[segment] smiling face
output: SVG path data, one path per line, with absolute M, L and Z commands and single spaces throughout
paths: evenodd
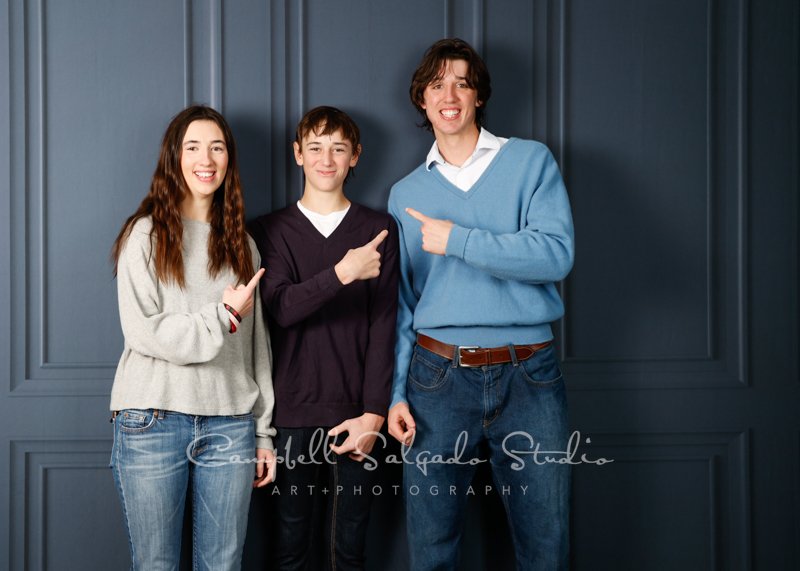
M 436 138 L 452 136 L 477 136 L 478 128 L 476 124 L 476 109 L 482 104 L 478 99 L 477 89 L 471 88 L 467 80 L 468 70 L 468 63 L 462 59 L 444 60 L 439 75 L 426 86 L 423 95 L 423 100 L 420 104 L 432 126 Z
M 208 200 L 223 183 L 227 172 L 228 162 L 228 153 L 225 138 L 221 129 L 215 122 L 208 120 L 198 120 L 190 123 L 186 130 L 181 147 L 181 168 L 188 192 L 193 200 Z
M 324 126 L 310 130 L 303 138 L 300 144 L 293 142 L 295 158 L 298 165 L 302 166 L 305 176 L 305 192 L 343 193 L 343 185 L 350 168 L 355 167 L 358 161 L 360 150 L 360 145 L 354 150 L 351 142 L 343 137 L 341 130 L 325 135 L 319 135 L 314 131 L 323 132 Z

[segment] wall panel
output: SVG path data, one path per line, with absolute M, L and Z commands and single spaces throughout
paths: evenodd
M 579 386 L 661 387 L 740 386 L 747 384 L 747 281 L 744 249 L 747 235 L 744 131 L 747 121 L 745 105 L 747 24 L 742 2 L 633 3 L 622 1 L 605 3 L 570 2 L 566 15 L 566 167 L 564 173 L 573 200 L 579 245 L 582 233 L 591 237 L 590 256 L 579 257 L 567 285 L 565 356 Z
M 116 494 L 108 465 L 111 445 L 110 440 L 58 439 L 54 440 L 15 440 L 10 443 L 12 506 L 13 523 L 9 556 L 12 569 L 56 569 L 123 568 L 129 561 L 127 538 L 124 531 L 122 513 L 118 502 L 112 501 Z
M 747 433 L 595 434 L 590 438 L 590 459 L 610 459 L 614 462 L 602 466 L 586 464 L 576 467 L 574 475 L 574 536 L 576 568 L 584 569 L 604 568 L 659 569 L 746 569 L 750 557 L 749 508 L 750 489 L 749 476 L 749 439 Z
M 16 34 L 11 35 L 12 105 L 13 130 L 16 150 L 12 165 L 13 217 L 12 221 L 14 282 L 12 309 L 12 394 L 106 394 L 121 347 L 114 288 L 107 254 L 121 223 L 145 194 L 154 164 L 135 157 L 155 157 L 163 121 L 181 107 L 185 92 L 184 59 L 186 50 L 182 33 L 186 11 L 181 3 L 151 2 L 145 6 L 123 8 L 103 2 L 40 2 L 12 3 L 11 15 Z M 152 33 L 161 40 L 141 42 Z M 84 22 L 96 22 L 86 31 Z
M 573 568 L 596 570 L 626 568 L 767 569 L 798 566 L 800 458 L 798 454 L 798 248 L 798 55 L 800 51 L 800 7 L 791 0 L 410 0 L 401 2 L 293 0 L 0 0 L 0 295 L 8 309 L 0 333 L 0 568 L 125 568 L 128 550 L 111 473 L 108 397 L 122 342 L 108 251 L 121 225 L 146 193 L 169 117 L 191 102 L 208 103 L 226 114 L 237 139 L 249 219 L 298 199 L 303 179 L 289 152 L 294 126 L 308 108 L 326 103 L 346 109 L 361 126 L 364 153 L 346 192 L 358 201 L 382 210 L 392 184 L 419 164 L 433 141 L 408 99 L 408 81 L 425 48 L 441 36 L 462 36 L 483 53 L 494 79 L 486 126 L 497 135 L 531 137 L 547 143 L 562 169 L 576 218 L 576 266 L 561 288 L 568 314 L 555 327 L 564 363 L 573 425 L 591 439 L 590 455 L 615 459 L 605 467 L 580 466 L 575 470 Z M 513 569 L 513 556 L 499 498 L 472 498 L 465 521 L 464 569 Z M 400 496 L 383 495 L 373 509 L 368 569 L 406 569 L 407 558 Z M 245 568 L 259 568 L 269 559 L 271 503 L 263 492 L 254 499 Z M 399 482 L 399 470 L 386 470 L 382 482 L 387 490 Z

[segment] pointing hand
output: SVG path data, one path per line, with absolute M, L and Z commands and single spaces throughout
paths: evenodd
M 222 302 L 226 303 L 235 309 L 241 317 L 244 317 L 252 312 L 254 301 L 254 291 L 259 281 L 265 272 L 265 268 L 260 268 L 247 285 L 240 284 L 235 288 L 231 285 L 227 286 L 223 294 Z
M 427 252 L 439 255 L 445 255 L 449 237 L 453 224 L 451 221 L 438 219 L 429 217 L 411 208 L 406 208 L 405 211 L 412 217 L 422 223 L 420 230 L 422 234 L 422 249 Z
M 380 260 L 381 256 L 377 249 L 379 245 L 383 242 L 388 235 L 388 230 L 382 230 L 378 235 L 365 245 L 354 249 L 350 249 L 334 268 L 337 276 L 342 284 L 346 285 L 354 281 L 371 279 L 377 277 L 380 273 Z

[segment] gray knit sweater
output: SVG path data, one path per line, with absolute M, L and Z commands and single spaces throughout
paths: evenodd
M 150 243 L 151 218 L 147 217 L 136 222 L 120 254 L 117 271 L 118 297 L 121 324 L 124 336 L 124 349 L 118 365 L 111 395 L 111 410 L 152 408 L 206 416 L 247 414 L 252 411 L 255 419 L 257 448 L 273 448 L 271 437 L 276 433 L 271 424 L 274 398 L 272 384 L 269 336 L 262 315 L 260 296 L 256 289 L 254 312 L 243 319 L 235 334 L 229 334 L 230 318 L 221 301 L 225 286 L 238 284 L 237 276 L 227 267 L 215 279 L 209 275 L 207 245 L 211 224 L 183 219 L 183 258 L 186 286 L 184 290 L 173 284 L 166 285 L 156 279 Z M 255 269 L 259 267 L 258 253 L 254 243 L 249 240 Z

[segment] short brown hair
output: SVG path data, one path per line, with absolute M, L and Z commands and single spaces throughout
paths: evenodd
M 441 39 L 428 48 L 413 75 L 409 93 L 412 102 L 423 118 L 421 126 L 432 132 L 432 126 L 422 106 L 424 99 L 424 91 L 429 84 L 441 77 L 444 72 L 446 60 L 463 60 L 467 62 L 468 68 L 466 80 L 470 88 L 475 89 L 480 105 L 476 108 L 475 119 L 476 126 L 481 127 L 483 124 L 485 107 L 491 95 L 491 82 L 488 70 L 480 55 L 466 42 L 458 38 Z
M 331 135 L 340 130 L 343 138 L 351 143 L 354 155 L 360 155 L 360 131 L 355 121 L 343 111 L 331 106 L 318 106 L 308 111 L 299 122 L 296 129 L 296 137 L 295 141 L 302 151 L 302 141 L 312 130 L 317 135 Z M 354 175 L 354 167 L 350 167 L 346 180 Z
M 334 107 L 328 106 L 319 106 L 308 111 L 297 125 L 295 142 L 302 147 L 302 141 L 312 130 L 317 135 L 329 135 L 341 130 L 343 138 L 351 143 L 354 153 L 358 154 L 358 147 L 360 143 L 360 131 L 355 122 L 344 112 Z

